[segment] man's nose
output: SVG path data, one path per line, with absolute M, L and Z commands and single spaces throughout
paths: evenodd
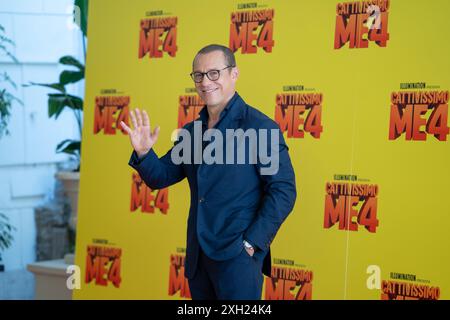
M 202 82 L 201 80 L 200 84 L 204 86 L 209 84 L 213 81 L 209 80 L 209 79 L 205 73 L 203 76 Z

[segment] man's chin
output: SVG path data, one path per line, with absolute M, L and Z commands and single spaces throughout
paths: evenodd
M 207 106 L 211 106 L 212 107 L 218 104 L 217 100 L 215 99 L 203 99 L 203 100 Z

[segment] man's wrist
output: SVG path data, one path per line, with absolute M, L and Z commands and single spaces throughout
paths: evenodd
M 150 152 L 150 148 L 147 152 L 140 152 L 136 151 L 136 153 L 138 157 L 139 160 L 141 160 Z

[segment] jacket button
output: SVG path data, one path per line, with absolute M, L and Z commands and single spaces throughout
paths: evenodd
M 199 203 L 203 203 L 205 201 L 204 198 L 200 198 L 199 201 Z

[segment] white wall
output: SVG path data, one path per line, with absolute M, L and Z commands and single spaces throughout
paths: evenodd
M 0 23 L 5 29 L 6 35 L 17 44 L 12 51 L 20 63 L 12 63 L 7 57 L 0 55 L 0 73 L 6 71 L 18 86 L 17 91 L 11 91 L 24 102 L 24 106 L 15 103 L 12 108 L 12 114 L 8 128 L 11 135 L 0 138 L 0 211 L 8 216 L 11 222 L 17 229 L 13 246 L 2 254 L 6 270 L 24 270 L 27 264 L 35 261 L 36 232 L 34 218 L 34 208 L 52 198 L 55 181 L 56 163 L 68 160 L 65 155 L 55 153 L 56 144 L 67 138 L 79 138 L 75 119 L 70 111 L 63 112 L 58 120 L 48 119 L 47 106 L 47 93 L 52 90 L 38 87 L 21 87 L 30 82 L 52 83 L 58 81 L 59 74 L 63 67 L 57 63 L 62 55 L 73 55 L 84 63 L 81 34 L 78 28 L 70 29 L 67 22 L 71 20 L 70 6 L 73 5 L 73 0 L 0 0 Z M 83 83 L 70 87 L 72 94 L 83 96 Z

